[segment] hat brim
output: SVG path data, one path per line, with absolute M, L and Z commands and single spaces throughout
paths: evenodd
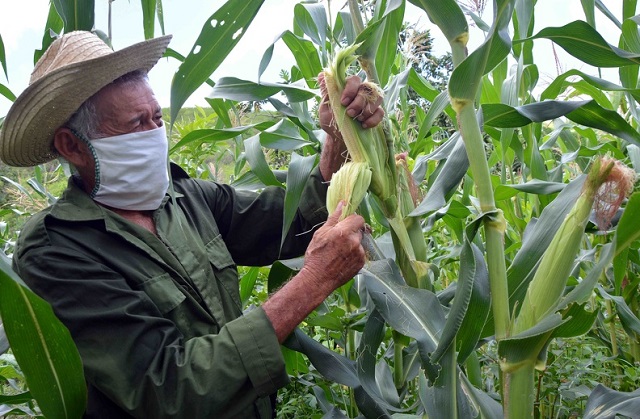
M 0 158 L 7 164 L 13 166 L 33 166 L 47 162 L 58 156 L 53 146 L 53 138 L 56 130 L 65 123 L 84 102 L 104 87 L 118 78 L 133 71 L 140 70 L 149 71 L 163 55 L 171 39 L 171 35 L 160 37 L 144 41 L 103 56 L 72 64 L 59 68 L 44 76 L 28 86 L 15 101 L 6 116 L 0 134 Z

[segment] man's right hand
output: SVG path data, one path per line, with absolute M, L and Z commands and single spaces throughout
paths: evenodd
M 328 218 L 326 224 L 316 231 L 306 251 L 304 266 L 300 272 L 264 303 L 263 308 L 272 325 L 280 343 L 326 298 L 336 289 L 353 277 L 363 267 L 365 260 L 365 252 L 361 242 L 365 227 L 364 220 L 361 216 L 353 214 L 339 222 L 343 204 L 341 201 L 338 207 Z
M 326 289 L 329 293 L 343 284 L 357 274 L 365 262 L 365 252 L 361 244 L 363 234 L 365 227 L 364 219 L 360 215 L 353 214 L 339 222 L 343 204 L 341 201 L 336 210 L 328 218 L 326 223 L 316 231 L 306 251 L 304 265 L 302 269 L 315 281 L 317 286 Z

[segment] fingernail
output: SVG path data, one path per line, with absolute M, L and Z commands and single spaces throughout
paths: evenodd
M 348 109 L 347 111 L 347 115 L 351 117 L 354 117 L 356 115 L 356 111 L 353 109 Z

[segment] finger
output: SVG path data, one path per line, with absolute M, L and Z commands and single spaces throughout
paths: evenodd
M 384 110 L 381 108 L 377 108 L 375 112 L 368 118 L 364 121 L 362 122 L 362 126 L 363 128 L 367 128 L 376 126 L 383 120 L 384 116 Z
M 339 219 L 342 214 L 342 210 L 344 206 L 344 201 L 341 200 L 338 204 L 335 210 L 329 216 L 326 221 L 325 226 L 329 226 L 331 227 L 336 225 L 339 221 Z
M 353 232 L 358 232 L 363 233 L 365 230 L 365 222 L 363 217 L 357 214 L 352 214 L 347 216 L 344 220 L 340 221 L 341 227 L 348 231 Z
M 359 87 L 362 82 L 359 77 L 354 75 L 347 78 L 346 81 L 345 87 L 342 93 L 341 98 L 341 105 L 348 107 L 351 103 L 358 95 Z

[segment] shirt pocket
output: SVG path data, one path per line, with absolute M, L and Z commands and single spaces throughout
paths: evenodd
M 216 279 L 221 289 L 233 302 L 237 309 L 241 312 L 241 305 L 239 291 L 238 276 L 236 266 L 223 240 L 221 235 L 218 235 L 205 245 L 207 257 L 213 268 Z
M 142 284 L 142 288 L 144 291 L 158 308 L 163 315 L 174 309 L 184 301 L 186 297 L 183 292 L 179 290 L 171 277 L 168 273 L 163 273 L 146 281 Z
M 206 249 L 207 255 L 209 260 L 212 264 L 217 270 L 222 270 L 228 267 L 234 266 L 235 264 L 223 240 L 221 235 L 216 235 L 210 242 L 206 244 Z

